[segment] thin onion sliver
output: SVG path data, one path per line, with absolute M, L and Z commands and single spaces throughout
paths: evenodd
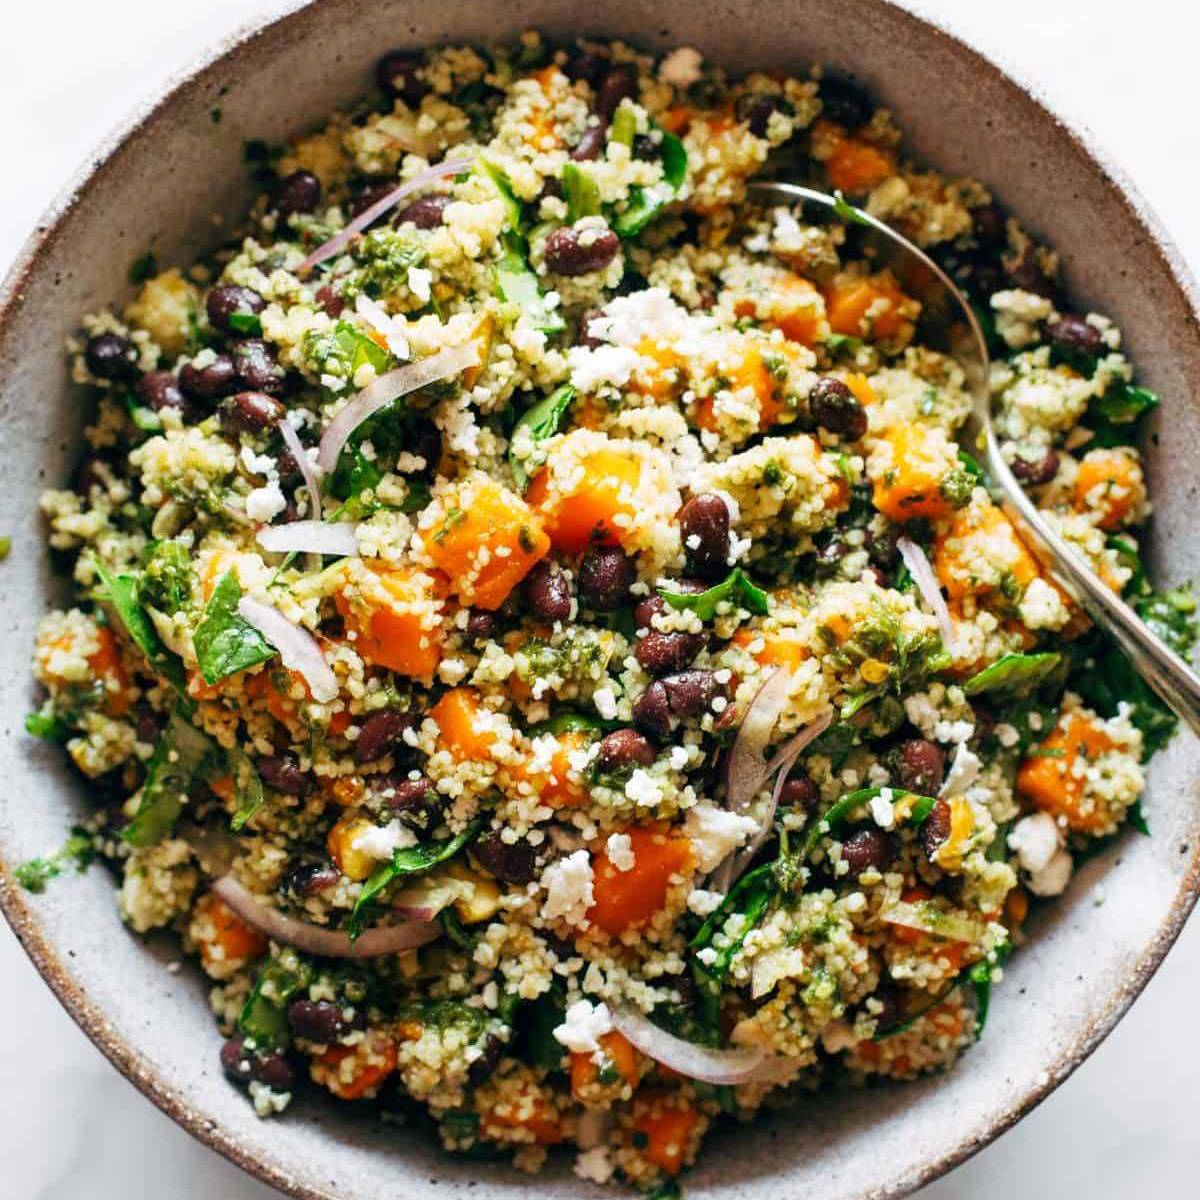
M 358 555 L 359 549 L 355 522 L 326 522 L 318 520 L 299 520 L 281 525 L 264 527 L 258 531 L 257 540 L 261 547 L 273 553 L 310 553 L 348 557 Z
M 764 1052 L 758 1048 L 715 1049 L 688 1042 L 662 1029 L 636 1010 L 623 1007 L 612 1011 L 613 1026 L 637 1049 L 651 1058 L 681 1075 L 715 1085 L 735 1085 L 752 1080 L 764 1061 Z
M 243 595 L 238 602 L 238 612 L 250 625 L 254 626 L 279 653 L 284 665 L 302 675 L 313 698 L 321 703 L 328 703 L 338 696 L 339 687 L 336 677 L 326 661 L 313 635 L 287 618 L 277 608 Z
M 947 649 L 952 652 L 955 636 L 953 621 L 933 568 L 922 548 L 906 536 L 897 540 L 897 548 L 922 597 L 937 620 L 943 641 Z

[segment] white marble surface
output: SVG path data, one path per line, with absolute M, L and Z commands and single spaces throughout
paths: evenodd
M 1154 981 L 1113 1036 L 1069 1082 L 1013 1132 L 922 1194 L 923 1200 L 999 1200 L 1086 1196 L 1091 1200 L 1125 1200 L 1133 1195 L 1194 1196 L 1200 1143 L 1200 1049 L 1193 1035 L 1200 980 L 1200 928 L 1193 922 Z M 6 928 L 0 926 L 0 976 L 5 982 L 0 1017 L 0 1195 L 27 1200 L 122 1200 L 131 1195 L 180 1200 L 265 1200 L 276 1193 L 252 1181 L 181 1132 L 122 1080 L 60 1010 Z M 1083 5 L 1070 0 L 928 0 L 912 6 L 946 18 L 980 45 L 1039 82 L 1063 111 L 1086 120 L 1140 185 L 1192 262 L 1200 262 L 1200 213 L 1193 194 L 1200 162 L 1200 126 L 1193 117 L 1194 46 L 1200 18 L 1177 0 L 1145 0 L 1137 6 L 1102 0 Z M 142 97 L 224 32 L 279 5 L 255 0 L 202 0 L 192 5 L 145 0 L 64 1 L 58 4 L 6 4 L 0 55 L 0 111 L 6 111 L 9 161 L 0 213 L 0 263 L 9 260 L 49 199 L 96 142 Z M 998 1003 L 1016 1002 L 1001 990 Z

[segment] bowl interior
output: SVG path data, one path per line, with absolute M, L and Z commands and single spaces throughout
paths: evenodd
M 155 107 L 44 224 L 11 278 L 0 334 L 0 445 L 6 450 L 0 504 L 15 550 L 3 567 L 0 637 L 12 669 L 0 678 L 0 855 L 9 866 L 56 845 L 81 804 L 78 786 L 55 751 L 24 736 L 20 721 L 37 701 L 27 670 L 35 621 L 60 590 L 44 547 L 35 501 L 40 489 L 65 480 L 77 456 L 85 414 L 63 371 L 63 342 L 83 312 L 126 297 L 132 259 L 151 248 L 160 262 L 186 261 L 219 239 L 248 199 L 241 156 L 244 139 L 283 140 L 367 91 L 371 64 L 384 47 L 466 40 L 485 43 L 535 26 L 556 37 L 618 35 L 654 48 L 690 44 L 732 71 L 787 69 L 818 61 L 856 74 L 895 110 L 913 153 L 949 172 L 979 176 L 1022 220 L 1061 249 L 1071 292 L 1118 320 L 1145 382 L 1163 395 L 1166 437 L 1147 446 L 1156 511 L 1151 556 L 1160 580 L 1175 581 L 1197 574 L 1200 546 L 1194 518 L 1200 413 L 1188 397 L 1200 391 L 1200 343 L 1186 280 L 1121 184 L 1031 96 L 953 38 L 880 0 L 727 0 L 705 5 L 659 0 L 618 0 L 583 10 L 567 0 L 518 0 L 500 9 L 484 0 L 429 7 L 406 0 L 323 0 L 240 42 Z M 777 1116 L 719 1137 L 687 1180 L 691 1195 L 819 1195 L 828 1200 L 899 1195 L 984 1144 L 1076 1066 L 1145 983 L 1196 898 L 1200 821 L 1195 744 L 1183 733 L 1154 763 L 1146 806 L 1154 837 L 1129 836 L 1082 871 L 1065 900 L 1035 919 L 1033 933 L 997 992 L 986 1036 L 950 1075 L 902 1087 L 815 1096 Z M 528 1192 L 531 1181 L 506 1167 L 448 1160 L 421 1133 L 351 1120 L 316 1100 L 300 1101 L 283 1121 L 261 1122 L 217 1069 L 217 1037 L 198 975 L 162 969 L 179 952 L 168 942 L 140 943 L 118 921 L 110 877 L 98 870 L 29 899 L 0 871 L 0 891 L 8 916 L 56 990 L 109 1056 L 163 1107 L 225 1153 L 295 1194 L 346 1199 L 389 1194 L 511 1196 Z M 551 1185 L 558 1195 L 590 1194 L 562 1160 Z

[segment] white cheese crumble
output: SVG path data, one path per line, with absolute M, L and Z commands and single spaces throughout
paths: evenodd
M 247 516 L 258 522 L 269 522 L 286 508 L 287 503 L 277 482 L 271 482 L 266 485 L 252 490 L 246 497 L 245 506 Z
M 542 915 L 545 920 L 563 919 L 569 924 L 581 924 L 593 902 L 593 872 L 588 851 L 581 849 L 552 864 L 543 874 L 541 882 L 548 896 L 542 908 Z
M 600 1049 L 599 1038 L 613 1029 L 611 1015 L 606 1003 L 594 1004 L 586 999 L 582 999 L 567 1007 L 563 1023 L 554 1028 L 552 1036 L 572 1053 L 591 1053 Z
M 660 787 L 644 768 L 635 768 L 625 786 L 625 794 L 627 798 L 640 806 L 647 807 L 655 807 L 663 801 L 663 793 Z
M 593 702 L 600 717 L 605 720 L 612 720 L 616 718 L 618 709 L 615 694 L 611 687 L 606 686 L 597 688 L 593 695 Z
M 611 1179 L 615 1170 L 609 1159 L 608 1149 L 604 1144 L 578 1153 L 574 1167 L 575 1174 L 582 1179 L 598 1184 L 605 1184 Z
M 632 869 L 635 863 L 635 859 L 630 836 L 626 833 L 612 833 L 606 841 L 606 854 L 609 860 L 618 871 L 624 872 Z
M 731 812 L 708 803 L 700 803 L 688 810 L 685 822 L 685 829 L 695 851 L 699 870 L 705 873 L 714 870 L 731 852 L 739 847 L 758 830 L 759 824 L 754 818 Z
M 407 848 L 416 844 L 417 839 L 413 831 L 396 819 L 384 827 L 370 826 L 357 833 L 352 842 L 353 849 L 374 859 L 383 860 L 389 859 L 395 850 Z
M 431 286 L 433 278 L 433 272 L 427 269 L 415 266 L 409 268 L 407 275 L 408 286 L 415 298 L 423 303 L 428 303 L 431 297 Z
M 659 76 L 662 81 L 681 89 L 686 89 L 701 78 L 703 58 L 697 50 L 691 47 L 679 47 L 666 56 L 659 67 Z

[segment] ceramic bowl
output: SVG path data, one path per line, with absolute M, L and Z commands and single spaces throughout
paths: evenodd
M 1200 420 L 1200 346 L 1194 283 L 1138 195 L 1089 143 L 1001 69 L 945 31 L 881 0 L 615 0 L 581 8 L 575 0 L 468 0 L 434 6 L 409 0 L 321 0 L 227 41 L 97 152 L 31 236 L 0 294 L 0 511 L 15 548 L 0 577 L 0 648 L 11 668 L 0 676 L 0 859 L 11 865 L 56 845 L 82 805 L 80 788 L 57 752 L 23 735 L 20 718 L 37 703 L 26 665 L 36 618 L 60 591 L 45 551 L 35 503 L 41 487 L 64 480 L 77 456 L 84 415 L 63 371 L 63 342 L 81 313 L 127 297 L 129 263 L 148 248 L 163 262 L 187 261 L 217 239 L 213 214 L 232 222 L 248 200 L 240 148 L 247 137 L 281 141 L 367 91 L 374 59 L 386 46 L 493 40 L 536 26 L 553 35 L 619 35 L 659 49 L 687 43 L 731 69 L 796 69 L 815 60 L 854 73 L 895 112 L 916 154 L 952 173 L 979 176 L 1028 226 L 1062 250 L 1070 291 L 1118 320 L 1145 382 L 1163 395 L 1162 437 L 1147 446 L 1156 510 L 1150 553 L 1159 580 L 1180 581 L 1200 570 L 1200 529 L 1195 520 Z M 1200 888 L 1200 757 L 1183 733 L 1152 765 L 1146 808 L 1154 836 L 1130 835 L 1082 871 L 1065 900 L 1040 915 L 996 995 L 987 1034 L 950 1074 L 910 1085 L 812 1097 L 794 1109 L 718 1137 L 687 1180 L 688 1196 L 763 1200 L 785 1195 L 847 1200 L 901 1196 L 979 1149 L 1038 1102 L 1088 1055 L 1140 991 L 1175 938 Z M 563 1162 L 535 1183 L 502 1165 L 449 1160 L 419 1134 L 354 1118 L 306 1097 L 283 1120 L 261 1121 L 217 1068 L 218 1039 L 198 972 L 167 973 L 171 944 L 139 941 L 119 923 L 110 877 L 96 869 L 30 898 L 0 871 L 0 899 L 9 921 L 64 1006 L 113 1063 L 179 1124 L 265 1181 L 304 1198 L 445 1197 L 594 1196 Z M 1093 903 L 1101 879 L 1107 900 Z

